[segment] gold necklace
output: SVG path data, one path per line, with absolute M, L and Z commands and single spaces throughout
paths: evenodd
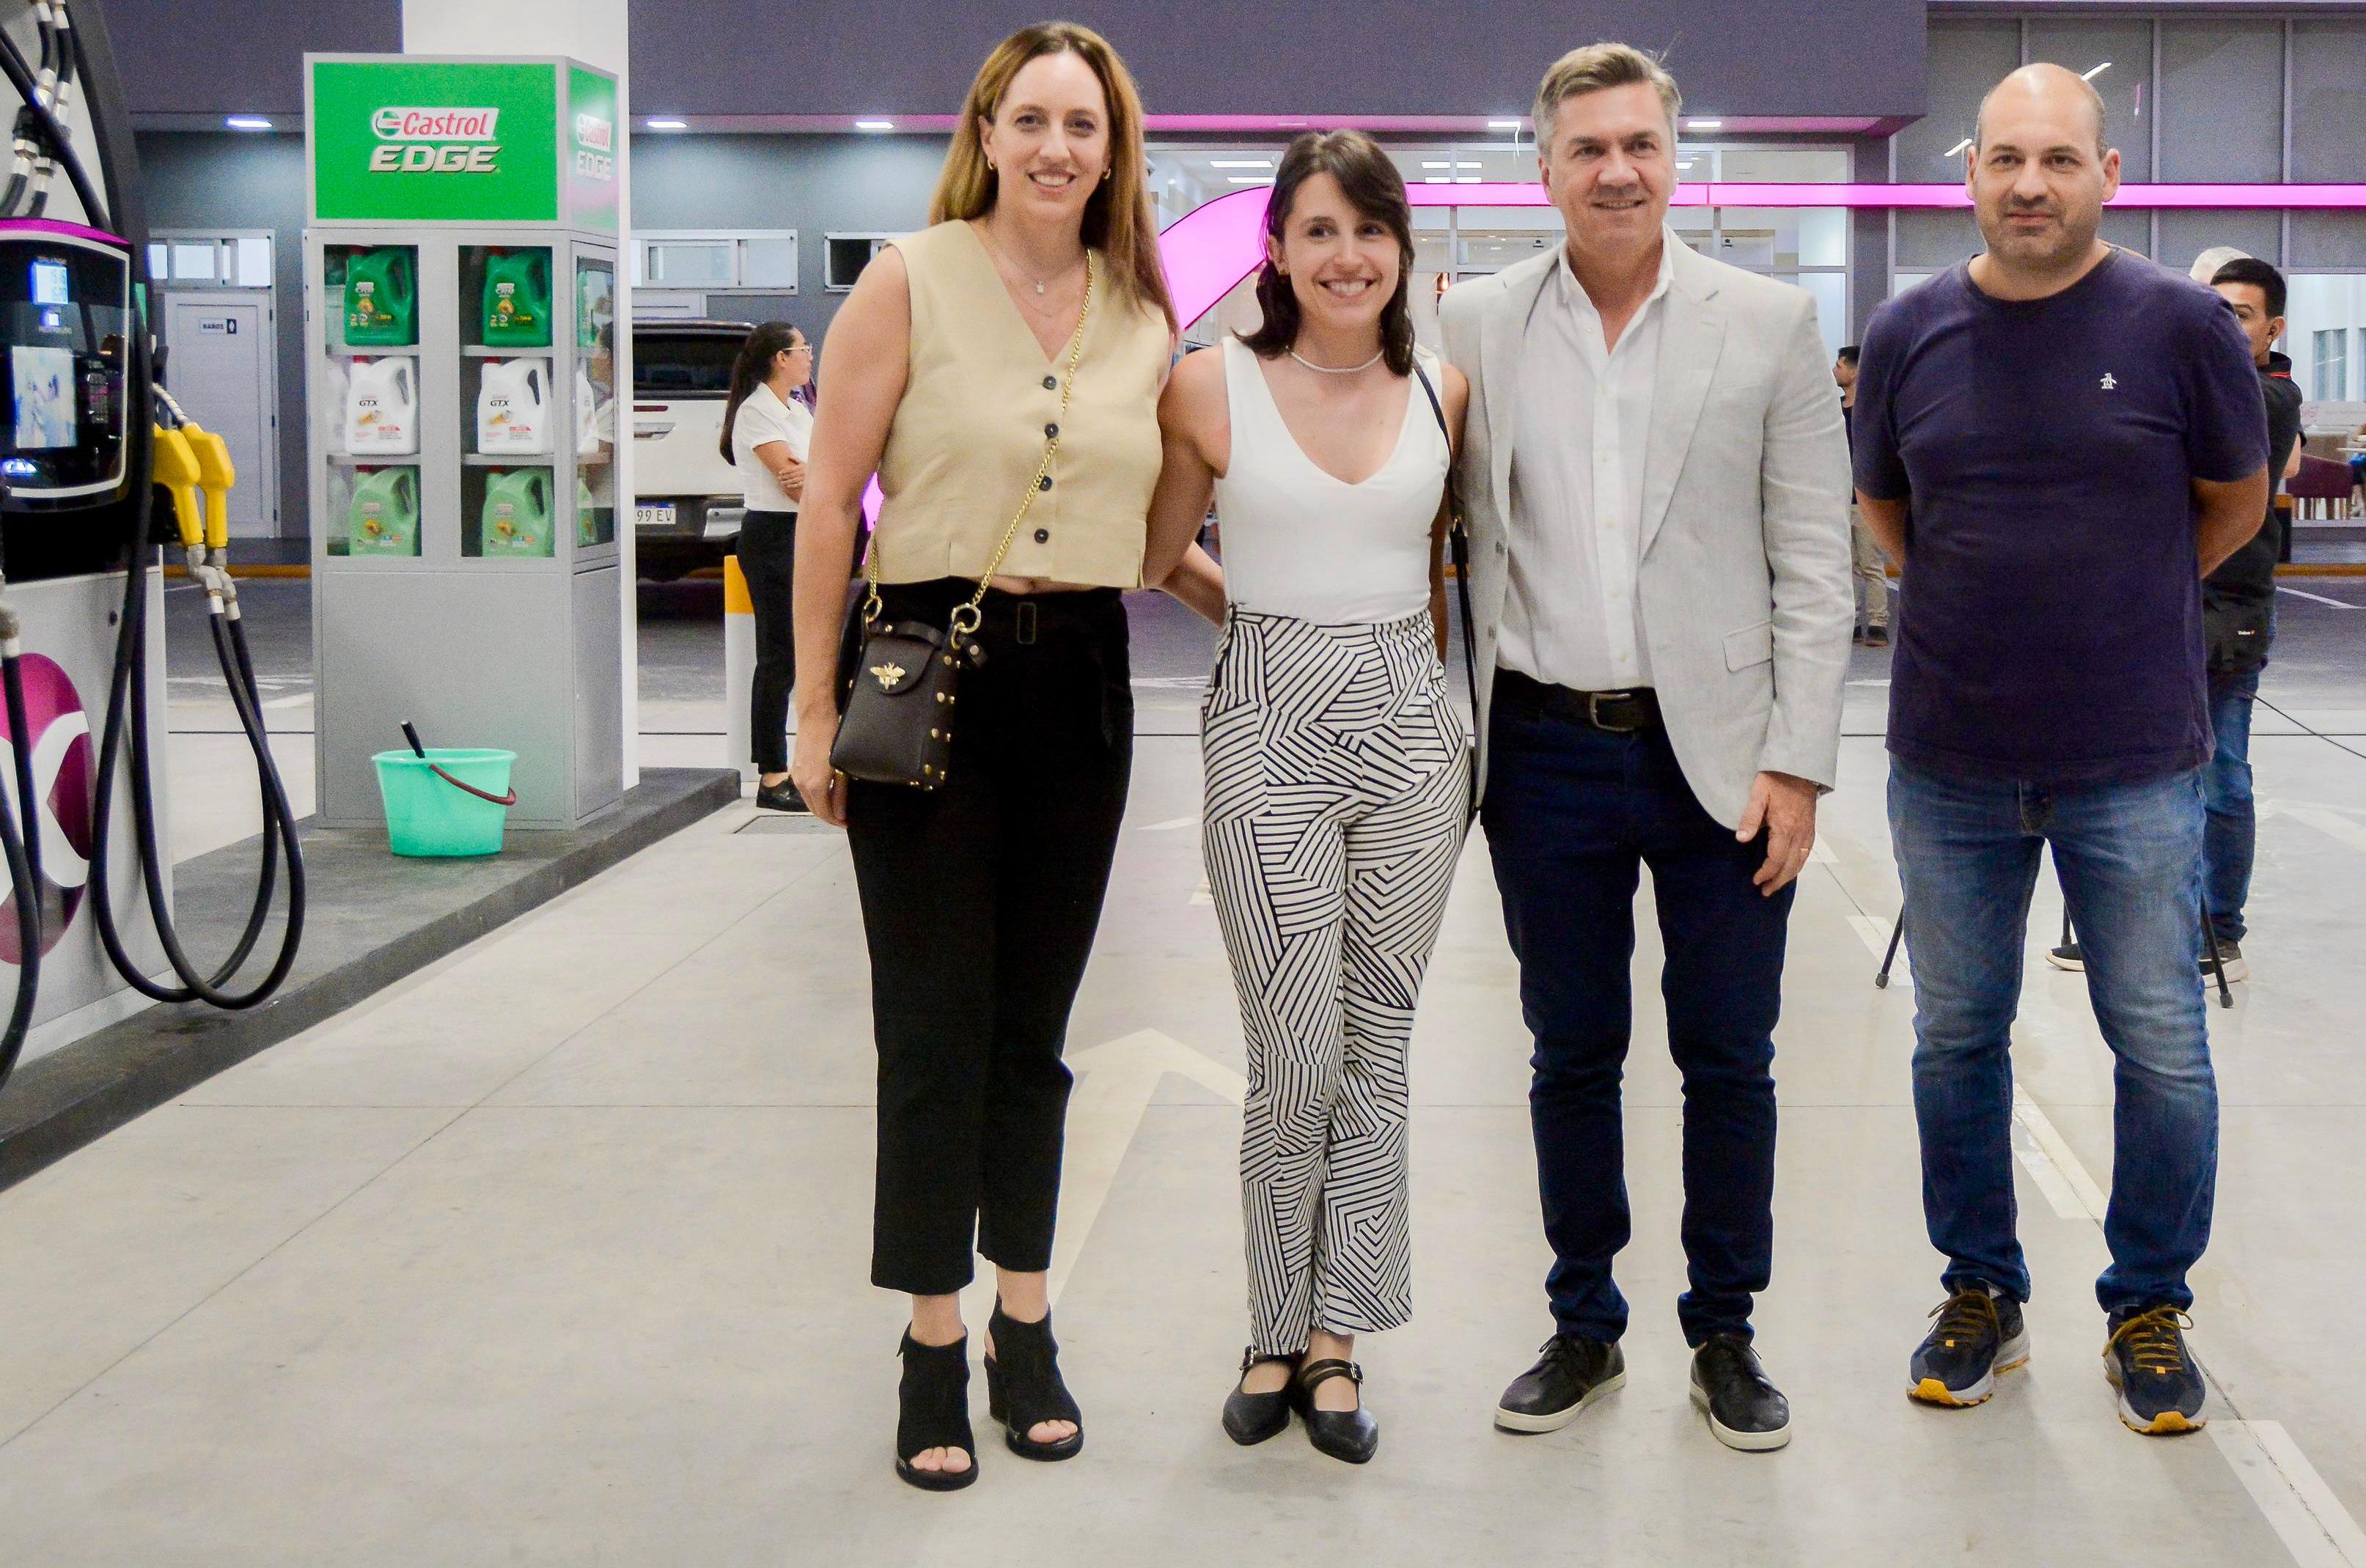
M 985 226 L 979 225 L 978 231 L 998 267 L 1016 272 L 1031 285 L 1036 295 L 1042 296 L 1047 292 L 1048 281 L 1038 279 L 1005 253 Z M 1053 276 L 1048 282 L 1063 282 L 1075 269 L 1075 263 Z

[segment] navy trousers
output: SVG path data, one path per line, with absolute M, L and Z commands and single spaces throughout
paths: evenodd
M 1707 813 L 1687 784 L 1662 729 L 1613 735 L 1549 713 L 1533 696 L 1499 687 L 1491 706 L 1491 761 L 1482 818 L 1521 977 L 1523 1015 L 1534 1039 L 1531 1109 L 1545 1229 L 1556 1257 L 1546 1285 L 1559 1332 L 1613 1342 L 1625 1331 L 1628 1306 L 1613 1280 L 1612 1261 L 1631 1235 L 1623 1159 L 1621 1077 L 1631 1032 L 1633 909 L 1640 866 L 1649 865 L 1667 962 L 1662 976 L 1671 1052 L 1684 1077 L 1682 1233 L 1690 1285 L 1676 1305 L 1688 1344 L 1722 1331 L 1748 1335 L 1752 1299 L 1770 1281 L 1776 1105 L 1771 1068 L 1792 887 L 1767 897 L 1750 880 L 1764 858 L 1764 836 L 1744 844 Z

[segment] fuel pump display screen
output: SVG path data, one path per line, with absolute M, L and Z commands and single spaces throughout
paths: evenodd
M 0 385 L 0 481 L 9 501 L 68 498 L 110 491 L 120 483 L 124 466 L 123 386 L 130 278 L 128 254 L 75 235 L 43 230 L 14 231 L 0 223 L 0 345 L 7 358 Z

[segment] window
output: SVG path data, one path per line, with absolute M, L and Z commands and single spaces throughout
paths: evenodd
M 2348 354 L 2349 328 L 2318 331 L 2313 333 L 2313 389 L 2315 401 L 2346 401 L 2348 395 Z
M 270 288 L 274 282 L 274 237 L 269 231 L 256 231 L 226 233 L 156 231 L 147 251 L 150 278 L 160 286 Z
M 644 231 L 635 233 L 632 281 L 636 288 L 693 289 L 724 293 L 752 290 L 793 296 L 798 292 L 799 249 L 796 230 L 776 231 Z
M 877 253 L 893 236 L 883 233 L 831 233 L 825 236 L 825 288 L 829 292 L 845 292 L 851 289 L 857 276 Z

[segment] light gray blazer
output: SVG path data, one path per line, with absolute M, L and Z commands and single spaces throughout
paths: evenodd
M 1645 463 L 1638 596 L 1654 683 L 1673 750 L 1696 795 L 1718 822 L 1737 826 L 1757 772 L 1784 772 L 1831 788 L 1835 781 L 1842 694 L 1854 616 L 1848 511 L 1851 481 L 1842 415 L 1809 294 L 1700 255 L 1675 242 Z M 1439 306 L 1447 358 L 1465 372 L 1473 389 L 1458 470 L 1471 537 L 1471 592 L 1480 677 L 1480 779 L 1487 770 L 1487 711 L 1507 580 L 1511 467 L 1526 321 L 1560 257 L 1558 249 L 1450 289 Z

